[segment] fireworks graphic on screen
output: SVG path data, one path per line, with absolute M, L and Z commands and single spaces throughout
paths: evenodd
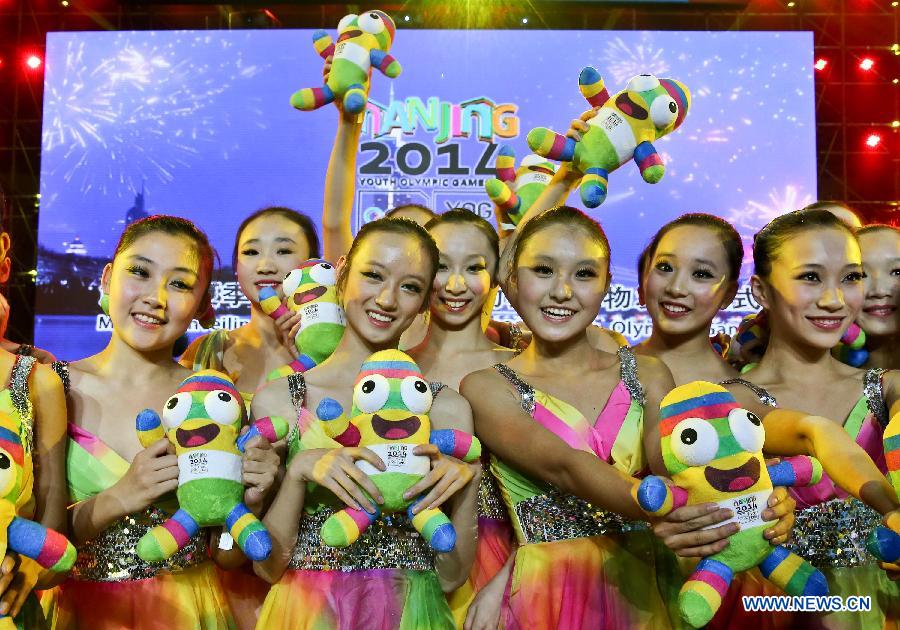
M 616 85 L 611 87 L 611 92 L 621 89 L 617 84 L 623 84 L 636 75 L 647 73 L 660 77 L 664 76 L 669 69 L 665 50 L 654 45 L 652 38 L 649 34 L 643 33 L 640 40 L 637 44 L 628 44 L 620 37 L 616 37 L 609 41 L 599 60 L 602 67 L 598 68 L 603 75 L 610 75 Z
M 118 33 L 113 44 L 102 48 L 104 57 L 97 57 L 98 46 L 86 47 L 85 39 L 69 41 L 61 58 L 47 65 L 43 141 L 44 158 L 60 154 L 64 158 L 51 160 L 64 169 L 63 180 L 85 192 L 95 191 L 120 197 L 131 196 L 145 184 L 150 189 L 154 182 L 171 183 L 178 168 L 188 167 L 201 157 L 202 147 L 234 121 L 265 127 L 259 100 L 242 98 L 240 110 L 223 112 L 215 107 L 223 95 L 265 68 L 244 64 L 237 42 L 220 38 L 214 40 L 202 33 L 185 33 L 176 38 L 136 37 L 134 33 Z

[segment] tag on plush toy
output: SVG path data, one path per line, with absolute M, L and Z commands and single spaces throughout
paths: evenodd
M 415 475 L 426 475 L 430 470 L 430 459 L 423 455 L 415 455 L 413 451 L 417 445 L 404 443 L 389 444 L 373 444 L 367 447 L 382 459 L 386 467 L 386 471 L 379 470 L 365 460 L 357 460 L 356 464 L 358 468 L 368 475 L 373 475 L 385 472 L 394 472 Z
M 722 526 L 734 522 L 738 524 L 742 530 L 775 523 L 778 520 L 766 521 L 762 518 L 762 512 L 766 509 L 768 499 L 771 494 L 768 490 L 732 497 L 716 502 L 719 507 L 731 510 L 734 516 L 727 520 L 706 526 L 702 529 L 709 529 Z

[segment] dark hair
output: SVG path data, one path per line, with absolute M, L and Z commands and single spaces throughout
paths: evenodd
M 880 231 L 891 231 L 900 234 L 900 229 L 896 226 L 888 224 L 876 223 L 878 224 L 870 224 L 856 230 L 856 235 L 858 236 L 869 233 Z
M 433 238 L 424 228 L 411 219 L 385 217 L 380 219 L 364 224 L 356 235 L 347 254 L 338 276 L 336 286 L 338 295 L 342 295 L 353 259 L 362 242 L 372 235 L 378 233 L 388 233 L 412 236 L 420 241 L 421 248 L 427 255 L 431 263 L 431 269 L 427 275 L 427 284 L 423 293 L 423 310 L 427 304 L 439 263 L 439 251 Z
M 763 278 L 768 278 L 772 270 L 772 262 L 776 259 L 781 248 L 791 237 L 811 229 L 833 229 L 842 230 L 855 239 L 855 233 L 847 224 L 828 211 L 823 209 L 807 210 L 803 209 L 776 217 L 760 230 L 754 237 L 753 249 L 754 273 Z
M 416 203 L 407 203 L 395 207 L 389 210 L 385 213 L 384 218 L 394 218 L 394 215 L 402 211 L 412 209 L 418 210 L 426 214 L 430 217 L 430 220 L 438 216 L 432 209 L 424 205 Z
M 808 212 L 816 210 L 829 210 L 829 208 L 838 208 L 850 213 L 854 217 L 855 217 L 859 225 L 862 225 L 862 221 L 859 215 L 845 203 L 837 200 L 820 200 L 806 206 L 799 211 L 804 212 Z M 852 229 L 857 227 L 853 224 Z
M 488 241 L 490 249 L 494 256 L 494 264 L 492 269 L 490 270 L 492 279 L 496 277 L 499 260 L 499 236 L 491 224 L 483 218 L 467 210 L 460 208 L 455 208 L 433 218 L 424 226 L 427 231 L 431 232 L 435 227 L 446 224 L 463 225 L 469 225 L 474 227 L 480 231 Z
M 578 227 L 585 231 L 589 236 L 603 247 L 608 259 L 610 258 L 610 246 L 605 233 L 599 223 L 583 212 L 573 207 L 567 206 L 557 206 L 528 221 L 521 229 L 518 237 L 513 245 L 512 266 L 514 270 L 517 265 L 520 255 L 526 244 L 535 234 L 552 225 L 559 224 Z
M 218 256 L 210 243 L 206 234 L 191 221 L 180 217 L 165 215 L 152 215 L 132 223 L 125 228 L 115 249 L 114 257 L 119 255 L 123 251 L 132 246 L 136 241 L 144 236 L 154 233 L 159 232 L 173 236 L 185 237 L 194 242 L 200 262 L 200 276 L 205 275 L 207 284 L 200 310 L 208 309 L 210 305 L 210 299 L 209 288 Z
M 737 281 L 739 277 L 744 254 L 744 249 L 740 235 L 730 223 L 714 215 L 703 213 L 687 213 L 667 223 L 659 229 L 652 239 L 642 252 L 638 260 L 638 286 L 643 289 L 643 276 L 648 266 L 656 254 L 659 244 L 664 236 L 675 228 L 682 226 L 692 226 L 707 229 L 714 232 L 718 238 L 725 251 L 728 268 L 728 281 Z
M 278 206 L 272 206 L 258 210 L 244 219 L 239 226 L 236 233 L 232 258 L 232 269 L 236 268 L 239 244 L 242 232 L 251 222 L 260 217 L 272 215 L 283 217 L 299 226 L 307 242 L 310 258 L 319 258 L 321 254 L 320 242 L 314 222 L 306 215 L 290 208 Z

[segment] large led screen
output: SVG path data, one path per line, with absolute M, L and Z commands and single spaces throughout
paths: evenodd
M 492 208 L 482 185 L 490 177 L 498 145 L 510 143 L 519 159 L 527 155 L 526 134 L 534 126 L 549 126 L 562 132 L 587 107 L 578 90 L 578 72 L 587 64 L 598 68 L 613 93 L 638 73 L 678 78 L 692 90 L 692 107 L 682 127 L 656 145 L 666 163 L 666 175 L 658 185 L 644 184 L 633 162 L 612 173 L 607 202 L 590 214 L 602 222 L 611 241 L 613 283 L 598 321 L 636 341 L 649 334 L 650 321 L 637 301 L 635 264 L 640 250 L 663 223 L 687 211 L 708 211 L 732 221 L 747 239 L 770 218 L 815 199 L 815 157 L 812 34 L 794 32 L 442 31 L 404 30 L 400 24 L 392 51 L 404 68 L 397 80 L 374 75 L 357 168 L 354 228 L 402 202 L 424 203 L 439 212 L 461 206 L 492 220 Z M 288 103 L 294 90 L 321 83 L 322 65 L 307 30 L 55 33 L 47 37 L 40 203 L 36 343 L 67 359 L 79 359 L 104 347 L 111 325 L 97 306 L 99 276 L 126 223 L 155 212 L 188 216 L 208 232 L 223 262 L 212 292 L 221 327 L 236 328 L 248 315 L 248 303 L 236 284 L 230 264 L 235 229 L 243 217 L 267 204 L 294 207 L 319 220 L 327 162 L 336 126 L 336 110 L 330 106 L 314 112 L 297 112 Z M 742 314 L 756 307 L 744 286 L 733 303 L 716 321 L 713 332 L 732 329 Z M 498 319 L 516 317 L 501 295 L 494 311 Z

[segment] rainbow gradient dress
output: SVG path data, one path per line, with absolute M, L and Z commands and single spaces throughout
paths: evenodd
M 206 536 L 203 530 L 181 551 L 164 563 L 147 563 L 138 557 L 135 548 L 138 540 L 151 528 L 164 522 L 178 507 L 173 494 L 170 500 L 114 522 L 93 540 L 78 547 L 78 557 L 70 577 L 58 587 L 45 593 L 42 601 L 52 628 L 104 630 L 111 629 L 161 630 L 171 628 L 233 629 L 234 624 L 206 546 Z M 66 460 L 70 499 L 73 504 L 90 498 L 114 485 L 129 469 L 130 464 L 97 436 L 69 422 L 68 428 L 69 440 Z M 68 366 L 62 362 L 52 366 L 60 375 L 68 392 Z
M 546 482 L 528 476 L 494 456 L 490 465 L 498 481 L 518 542 L 513 569 L 505 593 L 499 624 L 504 628 L 535 630 L 566 628 L 671 628 L 669 604 L 678 593 L 661 594 L 661 585 L 678 585 L 680 576 L 673 556 L 654 537 L 646 523 L 628 521 L 618 514 L 596 508 L 577 497 L 563 493 Z M 563 439 L 570 447 L 592 453 L 631 476 L 644 470 L 643 440 L 643 389 L 637 378 L 636 362 L 630 348 L 619 348 L 620 379 L 598 417 L 591 422 L 570 404 L 531 387 L 506 365 L 494 366 L 517 391 L 523 408 L 534 421 Z
M 785 546 L 805 559 L 825 574 L 830 586 L 830 596 L 870 595 L 872 604 L 872 611 L 855 613 L 845 612 L 816 615 L 809 613 L 795 613 L 794 623 L 806 628 L 831 628 L 843 630 L 900 629 L 900 582 L 892 582 L 865 548 L 865 541 L 872 529 L 881 523 L 881 515 L 836 486 L 824 473 L 822 481 L 810 487 L 788 489 L 797 502 L 796 518 L 791 539 Z M 887 472 L 883 444 L 883 433 L 889 419 L 882 387 L 883 369 L 868 369 L 863 377 L 864 390 L 844 422 L 843 427 L 859 446 L 863 448 L 882 472 Z M 732 379 L 724 383 L 737 382 L 753 390 L 762 403 L 773 407 L 777 405 L 776 398 L 763 388 L 742 379 Z
M 286 571 L 278 583 L 273 585 L 264 603 L 257 628 L 292 630 L 448 630 L 454 627 L 454 622 L 434 568 L 435 553 L 427 543 L 413 528 L 404 515 L 388 515 L 380 517 L 351 546 L 344 548 L 327 547 L 321 540 L 320 528 L 328 517 L 343 506 L 331 493 L 311 484 L 307 489 L 305 512 L 300 521 L 297 541 Z M 302 372 L 287 377 L 292 400 L 299 417 L 288 439 L 288 461 L 303 448 L 337 448 L 342 446 L 326 436 L 315 416 L 304 408 L 305 388 Z M 440 388 L 434 386 L 431 391 L 436 396 Z

